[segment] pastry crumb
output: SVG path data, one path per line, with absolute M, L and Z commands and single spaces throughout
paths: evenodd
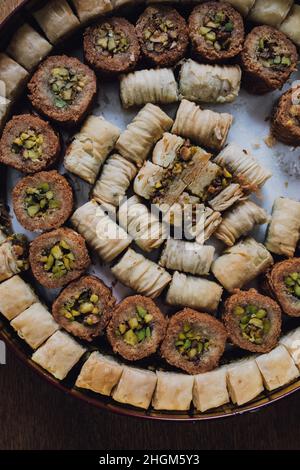
M 269 134 L 264 140 L 265 144 L 270 148 L 274 147 L 276 145 L 277 141 L 275 137 L 271 134 Z

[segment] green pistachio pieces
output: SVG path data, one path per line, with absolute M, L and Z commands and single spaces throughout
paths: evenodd
M 116 333 L 117 336 L 122 336 L 124 342 L 131 346 L 134 346 L 142 342 L 146 339 L 151 338 L 152 334 L 152 330 L 151 323 L 153 320 L 153 315 L 148 313 L 148 312 L 142 305 L 136 305 L 136 314 L 133 314 L 130 318 L 125 321 L 122 321 L 118 326 Z
M 127 52 L 130 46 L 129 39 L 123 31 L 119 29 L 118 30 L 112 25 L 108 23 L 105 23 L 98 28 L 95 37 L 95 44 L 101 51 L 102 55 L 110 55 Z
M 177 45 L 179 38 L 179 34 L 176 25 L 163 14 L 158 12 L 157 14 L 153 15 L 151 19 L 152 21 L 143 32 L 143 37 L 145 41 L 146 49 L 150 52 L 161 53 L 166 50 L 170 50 L 174 49 Z
M 64 108 L 69 105 L 73 103 L 78 93 L 82 92 L 86 84 L 86 78 L 81 74 L 77 73 L 73 70 L 66 67 L 57 67 L 52 69 L 50 73 L 49 83 L 50 89 L 54 97 L 54 105 L 58 108 Z
M 264 336 L 269 332 L 271 325 L 270 321 L 268 317 L 268 313 L 266 309 L 257 307 L 256 305 L 248 304 L 250 305 L 237 306 L 233 309 L 233 313 L 239 318 L 239 324 L 243 338 L 244 338 L 255 344 L 259 345 L 262 344 Z
M 209 349 L 210 341 L 200 333 L 199 333 L 192 329 L 191 325 L 185 324 L 181 332 L 177 336 L 175 342 L 175 346 L 177 350 L 185 359 L 193 361 L 199 360 L 201 355 Z
M 282 70 L 286 68 L 291 66 L 291 60 L 290 56 L 283 53 L 282 52 L 279 45 L 275 40 L 271 40 L 268 38 L 260 38 L 258 42 L 257 51 L 257 56 L 261 63 L 265 68 L 273 68 L 277 70 Z
M 79 293 L 75 294 L 73 298 L 66 302 L 61 309 L 60 314 L 70 321 L 75 321 L 82 323 L 87 326 L 93 326 L 100 322 L 101 318 L 101 309 L 99 303 L 100 299 L 97 294 L 93 293 L 91 289 L 85 289 Z
M 12 144 L 12 149 L 11 147 L 12 152 L 21 156 L 26 160 L 31 159 L 29 160 L 36 161 L 41 159 L 43 152 L 43 148 L 44 138 L 42 134 L 38 134 L 35 130 L 29 129 L 25 132 L 21 132 L 18 137 L 15 138 Z
M 287 288 L 288 292 L 298 299 L 300 299 L 300 273 L 294 272 L 285 277 L 284 282 L 284 283 Z
M 67 272 L 71 271 L 74 266 L 75 256 L 68 244 L 65 240 L 61 240 L 61 241 L 52 246 L 49 250 L 44 250 L 41 257 L 41 262 L 44 266 L 44 270 L 50 273 L 54 278 L 59 279 L 67 274 Z
M 229 48 L 231 41 L 231 35 L 234 30 L 234 23 L 224 12 L 220 11 L 219 12 L 213 13 L 208 14 L 204 19 L 202 24 L 199 29 L 199 33 L 205 40 L 209 44 L 214 47 L 217 51 L 226 50 Z
M 50 185 L 47 183 L 42 183 L 36 187 L 30 187 L 26 188 L 25 194 L 24 205 L 28 215 L 32 218 L 38 217 L 42 217 L 49 211 L 60 207 L 60 202 L 55 199 L 55 195 L 53 190 L 50 190 Z

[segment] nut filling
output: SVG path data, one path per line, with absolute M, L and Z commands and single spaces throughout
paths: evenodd
M 131 346 L 134 346 L 150 338 L 151 338 L 153 325 L 152 326 L 153 315 L 148 313 L 148 312 L 145 308 L 141 306 L 136 306 L 136 314 L 131 317 L 126 321 L 120 323 L 116 332 L 116 336 L 121 336 L 125 343 Z
M 221 168 L 220 166 L 217 177 L 215 178 L 207 188 L 205 188 L 204 192 L 201 196 L 201 202 L 204 202 L 209 201 L 215 197 L 222 191 L 228 187 L 234 180 L 232 173 L 230 173 L 226 167 Z
M 265 336 L 269 333 L 271 325 L 267 310 L 258 307 L 250 304 L 245 306 L 236 306 L 234 310 L 234 314 L 238 317 L 240 329 L 241 329 L 243 338 L 257 345 L 262 344 Z
M 62 240 L 51 248 L 47 250 L 43 250 L 40 262 L 43 263 L 44 270 L 50 274 L 56 279 L 59 279 L 66 275 L 68 271 L 70 271 L 74 268 L 75 256 L 68 244 L 68 243 Z
M 288 292 L 298 300 L 300 300 L 300 273 L 294 272 L 284 278 L 284 283 L 287 288 Z
M 212 46 L 218 51 L 225 50 L 229 50 L 231 43 L 231 36 L 234 29 L 234 25 L 226 13 L 219 11 L 220 12 L 213 13 L 213 12 L 207 15 L 203 18 L 203 24 L 199 29 L 199 33 L 203 36 L 206 42 Z
M 130 43 L 128 38 L 124 32 L 120 30 L 117 31 L 112 25 L 108 23 L 104 23 L 101 27 L 98 28 L 94 38 L 95 45 L 103 55 L 107 56 L 127 52 L 130 46 Z
M 65 318 L 71 322 L 76 321 L 82 323 L 86 326 L 94 326 L 100 322 L 102 313 L 99 300 L 99 296 L 93 293 L 91 289 L 87 289 L 75 295 L 74 298 L 66 302 L 61 309 L 60 312 Z
M 146 29 L 144 30 L 143 35 L 145 42 L 146 47 L 149 52 L 155 52 L 159 53 L 166 50 L 170 50 L 174 49 L 177 45 L 178 37 L 178 33 L 176 25 L 164 15 L 160 13 L 157 13 L 152 16 L 148 25 Z
M 209 339 L 203 337 L 201 333 L 194 330 L 192 328 L 189 324 L 185 324 L 182 331 L 178 334 L 175 346 L 178 352 L 186 359 L 190 361 L 199 361 L 202 355 L 209 350 L 210 343 Z
M 264 67 L 269 68 L 280 71 L 285 70 L 286 68 L 291 66 L 291 56 L 282 54 L 281 48 L 276 41 L 266 38 L 260 38 L 258 43 L 257 52 L 257 57 L 258 59 Z
M 17 261 L 16 262 L 17 266 L 20 270 L 21 271 L 25 271 L 29 269 L 29 265 L 28 256 L 29 258 L 28 243 L 27 239 L 24 235 L 20 234 L 14 234 L 8 238 L 7 240 L 11 243 L 12 249 Z
M 57 108 L 64 108 L 67 106 L 72 104 L 79 93 L 82 92 L 86 84 L 87 78 L 82 74 L 78 74 L 75 70 L 64 67 L 52 68 L 50 75 L 49 84 L 51 91 L 54 96 L 54 103 Z
M 59 201 L 55 199 L 54 192 L 50 189 L 50 185 L 46 182 L 45 182 L 36 187 L 29 187 L 26 189 L 25 208 L 28 215 L 32 218 L 37 217 L 41 217 L 50 211 L 53 211 L 61 207 L 61 205 Z
M 25 132 L 21 132 L 18 137 L 14 139 L 11 149 L 13 153 L 20 155 L 24 160 L 29 160 L 36 161 L 41 159 L 43 152 L 43 148 L 44 138 L 42 134 L 37 134 L 33 129 L 29 129 Z

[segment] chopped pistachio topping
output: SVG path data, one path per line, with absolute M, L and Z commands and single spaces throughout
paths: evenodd
M 11 227 L 11 221 L 7 210 L 5 204 L 0 201 L 0 231 L 2 231 L 5 235 L 9 235 Z
M 44 270 L 50 274 L 56 279 L 60 279 L 61 278 L 74 268 L 75 256 L 68 244 L 65 240 L 61 240 L 61 241 L 52 246 L 51 248 L 43 251 L 40 261 L 43 263 Z
M 9 236 L 7 240 L 7 241 L 11 243 L 12 249 L 13 252 L 16 259 L 16 263 L 19 270 L 20 271 L 24 271 L 28 269 L 29 269 L 29 260 L 28 262 L 29 254 L 29 246 L 28 241 L 25 235 L 19 234 L 14 234 L 10 236 Z
M 58 108 L 65 108 L 67 105 L 71 105 L 74 101 L 78 94 L 82 92 L 86 84 L 87 79 L 84 75 L 66 67 L 57 67 L 51 70 L 49 82 L 50 89 L 54 96 L 54 105 Z
M 231 44 L 231 36 L 234 29 L 234 24 L 225 12 L 219 11 L 209 13 L 204 17 L 202 25 L 199 29 L 199 33 L 205 38 L 206 42 L 212 46 L 216 51 L 228 50 Z
M 289 275 L 285 277 L 284 281 L 285 285 L 287 288 L 288 292 L 298 299 L 300 299 L 300 273 L 294 272 Z
M 77 294 L 65 303 L 61 309 L 60 312 L 66 319 L 72 322 L 75 321 L 82 323 L 86 326 L 93 326 L 99 323 L 101 319 L 101 315 L 102 311 L 101 309 L 99 296 L 93 293 L 91 289 L 84 289 L 83 291 Z
M 201 333 L 194 330 L 190 324 L 186 323 L 183 327 L 181 331 L 177 336 L 175 343 L 175 346 L 178 352 L 186 359 L 192 361 L 196 361 L 200 359 L 203 354 L 209 350 L 210 343 L 209 339 L 205 338 Z
M 160 53 L 166 50 L 172 50 L 177 46 L 179 35 L 176 23 L 172 21 L 164 14 L 159 12 L 152 15 L 151 20 L 143 31 L 143 35 L 145 42 L 146 47 L 149 52 L 153 52 Z
M 242 337 L 247 340 L 257 345 L 262 345 L 265 335 L 267 335 L 270 329 L 271 325 L 267 310 L 263 308 L 260 308 L 252 304 L 244 306 L 236 306 L 234 309 L 234 314 L 238 317 L 239 321 L 239 325 L 242 333 Z
M 29 129 L 20 133 L 19 136 L 14 139 L 12 146 L 12 152 L 21 156 L 26 160 L 31 159 L 29 160 L 35 161 L 40 160 L 42 156 L 43 152 L 43 147 L 44 139 L 43 135 L 38 133 L 31 129 Z
M 49 183 L 44 182 L 35 187 L 28 187 L 26 190 L 25 204 L 25 208 L 29 217 L 33 218 L 37 217 L 41 217 L 49 211 L 53 211 L 60 208 L 60 202 L 55 199 L 55 195 L 53 191 L 50 187 Z
M 257 57 L 263 66 L 267 68 L 271 68 L 276 70 L 281 71 L 291 66 L 291 58 L 289 54 L 284 54 L 276 41 L 265 38 L 260 38 L 258 42 L 257 51 Z
M 127 320 L 120 323 L 116 332 L 116 336 L 121 336 L 125 343 L 131 346 L 134 346 L 152 337 L 152 327 L 153 315 L 148 313 L 148 311 L 142 306 L 138 305 L 136 308 L 136 312 Z
M 228 187 L 233 181 L 233 174 L 225 167 L 221 168 L 221 166 L 216 177 L 207 188 L 205 188 L 204 192 L 201 196 L 202 203 L 203 202 L 205 202 L 215 197 L 222 191 Z
M 112 25 L 108 23 L 105 23 L 98 28 L 95 35 L 95 46 L 100 50 L 103 55 L 107 56 L 127 52 L 130 46 L 129 40 L 124 31 L 117 29 Z

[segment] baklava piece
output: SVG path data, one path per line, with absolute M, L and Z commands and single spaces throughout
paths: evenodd
M 14 275 L 20 273 L 29 269 L 28 253 L 29 244 L 27 239 L 25 235 L 21 234 L 13 234 L 8 237 L 0 246 L 0 282 L 1 282 L 10 278 Z
M 296 147 L 300 145 L 300 88 L 299 86 L 295 88 L 293 87 L 283 94 L 280 98 L 274 110 L 272 118 L 272 133 L 276 139 L 287 145 Z
M 148 409 L 151 403 L 152 397 L 156 388 L 157 378 L 155 373 L 148 370 L 130 367 L 124 367 L 122 375 L 118 384 L 114 389 L 112 395 L 114 400 L 120 403 L 127 404 L 144 409 Z
M 254 359 L 248 359 L 243 360 L 230 364 L 227 368 L 227 384 L 230 397 L 233 403 L 239 406 L 244 405 L 258 396 L 262 393 L 264 389 L 262 377 L 259 369 Z
M 25 282 L 20 276 L 17 275 L 13 277 L 0 284 L 0 310 L 1 314 L 5 316 L 8 320 L 12 320 L 16 317 L 21 313 L 27 309 L 38 300 L 30 285 Z
M 294 380 L 299 376 L 299 371 L 294 363 L 293 359 L 289 354 L 287 350 L 283 345 L 280 345 L 268 353 L 261 355 L 256 358 L 256 362 L 258 366 L 263 377 L 264 384 L 267 390 L 271 391 L 288 384 Z
M 188 411 L 190 408 L 192 400 L 194 378 L 188 375 L 179 373 L 156 371 L 157 379 L 157 384 L 154 396 L 153 395 L 152 405 L 155 410 L 176 411 Z

